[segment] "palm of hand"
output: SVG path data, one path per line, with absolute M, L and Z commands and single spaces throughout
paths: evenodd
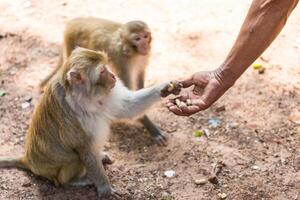
M 195 73 L 192 77 L 182 82 L 184 89 L 191 86 L 195 87 L 192 89 L 187 91 L 174 99 L 171 99 L 167 105 L 170 111 L 177 115 L 184 116 L 189 116 L 198 112 L 206 109 L 218 99 L 226 90 L 222 86 L 216 77 L 213 72 L 198 72 L 200 73 Z M 178 98 L 184 104 L 177 105 L 176 102 Z

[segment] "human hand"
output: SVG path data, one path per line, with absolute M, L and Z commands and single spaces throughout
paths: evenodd
M 198 72 L 194 74 L 189 78 L 181 82 L 183 86 L 183 88 L 187 88 L 194 85 L 194 88 L 179 96 L 174 99 L 170 99 L 168 105 L 168 109 L 172 112 L 177 115 L 184 116 L 189 116 L 198 112 L 206 109 L 212 105 L 215 101 L 219 99 L 232 84 L 227 84 L 223 82 L 217 72 L 218 71 L 210 71 L 206 72 Z

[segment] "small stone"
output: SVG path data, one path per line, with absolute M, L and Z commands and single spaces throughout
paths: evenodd
M 300 111 L 298 110 L 295 111 L 294 110 L 290 116 L 289 115 L 289 120 L 296 124 L 300 124 Z
M 32 184 L 29 182 L 22 184 L 22 187 L 30 187 Z
M 166 170 L 164 173 L 165 176 L 169 178 L 171 178 L 175 176 L 176 174 L 174 170 Z
M 256 165 L 255 165 L 251 167 L 253 170 L 260 170 L 260 167 Z
M 197 185 L 204 185 L 209 181 L 205 178 L 201 178 L 203 179 L 198 179 L 194 180 L 194 183 Z
M 226 199 L 227 198 L 227 194 L 225 193 L 218 193 L 219 198 L 222 199 Z
M 204 129 L 203 131 L 205 136 L 208 138 L 210 135 L 210 131 L 208 129 Z
M 174 198 L 171 196 L 172 195 L 167 192 L 163 192 L 162 197 L 163 200 L 171 200 Z
M 15 75 L 17 73 L 15 71 L 11 71 L 10 70 L 9 75 Z
M 208 181 L 213 184 L 217 185 L 219 182 L 217 177 L 215 176 L 213 176 L 209 178 Z
M 228 123 L 226 126 L 226 128 L 230 129 L 234 129 L 238 128 L 239 124 L 237 123 L 233 123 L 235 122 L 231 123 Z
M 258 72 L 260 74 L 264 74 L 266 68 L 263 67 L 259 69 Z
M 280 157 L 279 156 L 276 152 L 273 156 L 276 158 Z
M 226 110 L 226 107 L 224 105 L 216 108 L 216 112 L 221 112 Z
M 21 104 L 22 109 L 26 109 L 26 108 L 30 107 L 31 104 L 27 102 L 25 102 Z

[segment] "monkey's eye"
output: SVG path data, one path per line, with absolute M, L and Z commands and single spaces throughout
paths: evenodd
M 138 41 L 142 38 L 138 37 L 137 37 L 136 36 L 135 41 Z

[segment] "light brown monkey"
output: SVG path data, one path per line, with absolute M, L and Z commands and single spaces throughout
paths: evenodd
M 25 142 L 25 155 L 13 158 L 0 158 L 0 167 L 19 167 L 27 169 L 37 175 L 43 176 L 51 181 L 56 185 L 64 185 L 68 184 L 79 185 L 85 185 L 90 183 L 95 184 L 99 197 L 110 195 L 120 196 L 112 187 L 107 177 L 101 161 L 101 154 L 105 142 L 110 131 L 110 123 L 118 119 L 135 117 L 140 114 L 153 104 L 159 100 L 161 96 L 166 96 L 172 93 L 177 94 L 180 92 L 180 84 L 166 83 L 136 91 L 130 91 L 107 69 L 108 63 L 106 54 L 81 48 L 77 48 L 72 53 L 65 63 L 62 69 L 53 78 L 46 88 L 44 93 L 34 113 Z
M 143 88 L 144 86 L 145 71 L 147 66 L 150 53 L 152 36 L 151 35 L 151 31 L 145 23 L 141 21 L 132 21 L 125 24 L 122 24 L 103 19 L 95 18 L 76 18 L 67 23 L 64 34 L 63 47 L 63 52 L 57 68 L 42 82 L 41 87 L 53 76 L 62 64 L 62 63 L 71 53 L 77 46 L 83 47 L 94 50 L 101 50 L 107 52 L 109 57 L 112 69 L 111 69 L 123 82 L 129 89 L 134 90 Z M 160 144 L 165 144 L 166 138 L 158 127 L 145 115 L 139 119 L 148 130 L 152 137 Z

